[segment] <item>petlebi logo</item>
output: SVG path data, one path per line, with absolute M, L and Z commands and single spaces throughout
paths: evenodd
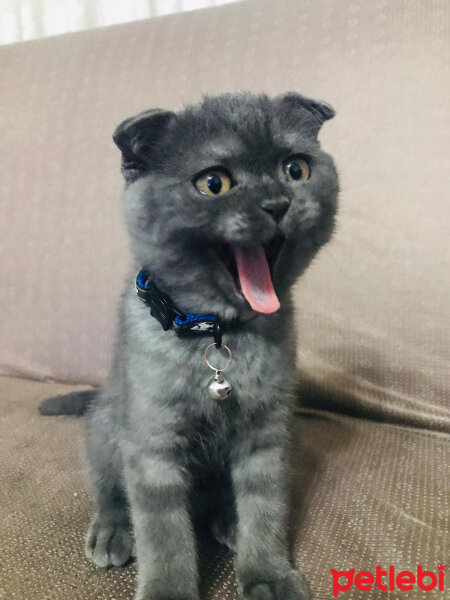
M 396 590 L 407 591 L 418 589 L 425 591 L 437 590 L 443 592 L 445 588 L 445 565 L 441 563 L 437 567 L 437 571 L 426 570 L 419 564 L 415 572 L 403 570 L 397 572 L 393 564 L 384 569 L 378 564 L 374 573 L 367 571 L 356 572 L 354 568 L 347 571 L 330 570 L 332 577 L 332 583 L 333 587 L 332 592 L 334 597 L 338 596 L 339 592 L 344 592 L 355 586 L 360 591 L 369 591 L 375 588 L 384 591 L 392 591 Z

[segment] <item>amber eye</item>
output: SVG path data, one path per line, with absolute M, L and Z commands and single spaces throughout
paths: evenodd
M 202 174 L 194 182 L 195 187 L 203 194 L 213 197 L 222 195 L 228 192 L 232 186 L 230 177 L 225 172 L 217 170 L 213 170 Z
M 294 156 L 287 159 L 284 165 L 283 169 L 286 176 L 289 180 L 300 181 L 304 181 L 310 178 L 310 168 L 308 162 L 303 158 L 298 156 Z

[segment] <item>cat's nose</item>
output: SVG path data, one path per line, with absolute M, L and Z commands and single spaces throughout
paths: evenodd
M 284 198 L 280 198 L 276 199 L 267 199 L 262 201 L 261 206 L 262 209 L 271 215 L 274 220 L 279 223 L 287 211 L 290 205 L 288 199 Z

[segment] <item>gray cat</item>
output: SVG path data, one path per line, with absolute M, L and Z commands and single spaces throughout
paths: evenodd
M 321 150 L 317 137 L 321 124 L 335 115 L 332 107 L 292 92 L 272 99 L 264 95 L 232 94 L 210 97 L 178 113 L 155 109 L 124 121 L 113 136 L 122 153 L 122 169 L 126 184 L 122 200 L 136 266 L 125 285 L 112 370 L 102 390 L 48 400 L 40 409 L 45 414 L 82 413 L 89 402 L 87 447 L 96 509 L 86 539 L 86 554 L 98 567 L 119 566 L 128 562 L 135 542 L 138 571 L 137 600 L 198 600 L 195 530 L 197 524 L 207 525 L 215 537 L 235 551 L 235 565 L 241 595 L 248 600 L 302 600 L 309 597 L 305 580 L 289 563 L 285 530 L 287 512 L 288 430 L 295 366 L 295 330 L 290 288 L 332 233 L 337 202 L 338 180 L 332 158 Z M 207 357 L 214 366 L 223 367 L 224 343 L 232 352 L 233 362 L 225 375 L 230 384 L 222 401 L 211 398 L 210 381 L 213 374 L 204 361 L 205 347 L 213 342 Z M 143 266 L 137 289 L 145 292 L 141 302 L 135 292 L 135 277 Z

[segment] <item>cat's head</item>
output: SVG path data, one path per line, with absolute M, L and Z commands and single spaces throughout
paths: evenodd
M 334 116 L 333 108 L 324 103 L 291 92 L 271 99 L 267 96 L 240 93 L 204 98 L 202 102 L 177 113 L 159 109 L 144 112 L 123 122 L 114 132 L 114 140 L 122 153 L 122 171 L 125 178 L 124 211 L 133 251 L 139 264 L 146 267 L 161 289 L 170 295 L 180 309 L 189 312 L 214 312 L 226 320 L 238 317 L 247 318 L 256 312 L 269 313 L 276 311 L 291 285 L 306 267 L 318 250 L 329 238 L 333 228 L 338 189 L 337 175 L 332 158 L 321 150 L 317 136 L 323 123 Z

